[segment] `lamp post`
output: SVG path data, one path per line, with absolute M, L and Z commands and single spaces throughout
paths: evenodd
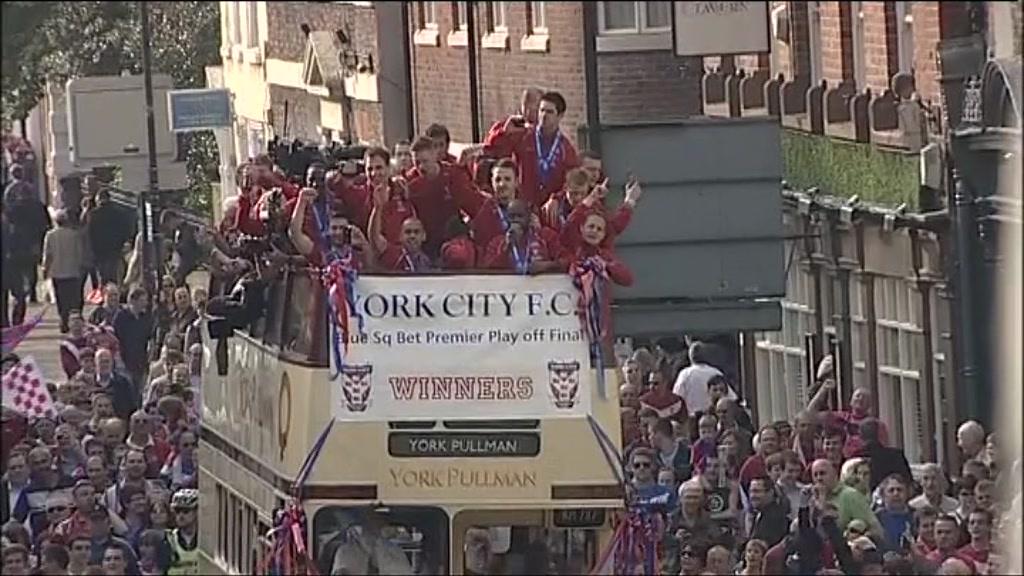
M 161 263 L 159 245 L 155 241 L 154 224 L 159 222 L 159 190 L 152 72 L 151 34 L 148 3 L 140 0 L 139 5 L 142 30 L 142 51 L 147 130 L 148 176 L 148 189 L 138 196 L 138 206 L 143 236 L 142 262 L 143 284 L 157 302 L 159 298 L 157 271 Z

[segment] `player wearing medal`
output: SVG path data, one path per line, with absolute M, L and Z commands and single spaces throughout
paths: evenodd
M 508 205 L 507 215 L 509 223 L 508 230 L 504 235 L 493 238 L 489 244 L 484 259 L 485 268 L 513 271 L 518 274 L 533 274 L 565 269 L 565 265 L 560 261 L 561 251 L 557 238 L 557 233 L 536 223 L 531 221 L 532 217 L 528 205 L 522 200 L 516 199 Z
M 532 208 L 538 209 L 553 195 L 563 189 L 567 172 L 579 164 L 575 148 L 561 132 L 559 126 L 566 109 L 565 98 L 559 92 L 547 92 L 541 96 L 536 124 L 523 124 L 520 117 L 514 116 L 507 119 L 503 129 L 490 132 L 484 144 L 483 154 L 492 157 L 501 157 L 501 153 L 511 151 L 519 169 L 520 195 Z
M 400 242 L 388 241 L 382 230 L 382 215 L 388 203 L 388 188 L 380 187 L 374 191 L 373 199 L 374 207 L 370 217 L 369 232 L 378 255 L 378 262 L 381 268 L 388 270 L 412 273 L 431 271 L 435 268 L 430 258 L 423 250 L 423 246 L 428 238 L 423 224 L 418 218 L 412 217 L 406 218 L 402 225 Z

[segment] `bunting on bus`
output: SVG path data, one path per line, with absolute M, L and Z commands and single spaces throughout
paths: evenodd
M 363 332 L 348 334 L 348 349 L 342 367 L 332 357 L 332 373 L 339 370 L 342 376 L 331 383 L 335 418 L 342 420 L 393 420 L 585 417 L 590 411 L 592 380 L 589 341 L 578 316 L 579 293 L 568 275 L 522 277 L 481 275 L 475 276 L 359 277 L 355 287 L 355 307 L 364 320 Z

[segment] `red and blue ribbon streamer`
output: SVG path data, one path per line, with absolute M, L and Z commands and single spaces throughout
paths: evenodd
M 319 233 L 318 244 L 325 257 L 326 265 L 322 271 L 320 279 L 327 291 L 327 300 L 331 322 L 330 332 L 331 352 L 335 367 L 330 374 L 330 380 L 334 381 L 340 376 L 350 337 L 350 319 L 355 319 L 360 334 L 364 329 L 364 321 L 357 308 L 354 288 L 358 275 L 352 248 L 347 246 L 340 250 L 332 246 L 327 239 L 329 223 L 325 201 L 318 201 L 313 207 Z
M 602 305 L 605 291 L 604 287 L 608 281 L 608 276 L 605 264 L 599 257 L 589 257 L 573 264 L 570 269 L 574 285 L 580 293 L 578 313 L 590 340 L 591 352 L 596 364 L 598 390 L 602 399 L 607 398 L 607 394 L 604 377 L 603 346 L 603 341 L 606 335 L 606 329 L 603 322 Z
M 316 569 L 305 536 L 307 531 L 305 514 L 302 508 L 302 502 L 304 498 L 304 487 L 321 454 L 334 423 L 333 417 L 322 431 L 304 460 L 292 488 L 292 499 L 286 506 L 275 513 L 274 528 L 266 535 L 273 543 L 269 554 L 262 564 L 260 573 L 278 576 L 297 574 L 316 575 Z

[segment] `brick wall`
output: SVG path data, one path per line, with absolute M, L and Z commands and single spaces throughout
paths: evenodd
M 655 121 L 664 119 L 683 118 L 702 113 L 701 86 L 702 62 L 700 57 L 679 58 L 669 50 L 645 52 L 606 53 L 599 54 L 598 61 L 599 90 L 601 121 L 611 123 L 638 121 Z
M 352 42 L 352 48 L 361 53 L 370 53 L 377 60 L 377 35 L 373 8 L 333 2 L 266 2 L 269 28 L 266 46 L 266 57 L 301 63 L 305 57 L 306 39 L 300 28 L 301 24 L 306 23 L 313 30 L 343 30 Z
M 798 76 L 806 76 L 810 79 L 811 71 L 809 29 L 809 15 L 808 4 L 804 2 L 789 2 L 790 43 L 785 52 L 786 57 L 779 59 L 781 66 L 780 70 L 785 73 L 787 79 L 792 79 Z
M 414 45 L 412 37 L 416 29 L 416 9 L 409 9 L 410 22 L 408 28 L 410 36 L 413 96 L 414 118 L 414 131 L 420 135 L 429 124 L 436 122 L 447 126 L 453 140 L 460 142 L 472 142 L 469 96 L 468 66 L 466 48 L 446 46 L 447 34 L 452 28 L 452 14 L 445 4 L 438 2 L 436 11 L 441 44 L 437 47 Z
M 889 30 L 890 26 L 887 26 L 887 13 L 893 3 L 887 2 L 870 1 L 861 3 L 864 51 L 862 55 L 864 64 L 866 87 L 870 88 L 874 94 L 878 94 L 888 87 L 890 76 L 890 46 L 894 51 L 896 47 L 894 40 L 890 45 Z M 857 14 L 852 14 L 853 18 L 857 18 Z M 891 30 L 895 35 L 895 28 Z
M 527 31 L 525 3 L 507 3 L 506 21 L 508 26 L 509 50 L 486 49 L 478 42 L 478 83 L 481 113 L 481 131 L 486 132 L 492 122 L 518 109 L 520 91 L 531 85 L 561 92 L 568 102 L 562 130 L 571 138 L 575 140 L 577 127 L 585 120 L 585 98 L 583 68 L 582 8 L 580 2 L 546 3 L 546 15 L 550 38 L 549 50 L 545 53 L 523 52 L 520 48 L 520 41 Z M 429 123 L 438 122 L 447 126 L 454 141 L 472 142 L 472 121 L 470 113 L 469 89 L 468 48 L 447 45 L 448 34 L 453 28 L 453 14 L 449 3 L 437 3 L 436 10 L 440 43 L 438 47 L 414 45 L 412 59 L 416 132 L 422 132 Z M 478 34 L 481 38 L 486 33 L 485 7 L 478 2 L 476 14 Z M 415 32 L 415 10 L 410 10 L 410 36 Z
M 314 31 L 343 31 L 349 40 L 348 48 L 361 55 L 370 54 L 375 62 L 379 62 L 377 39 L 377 25 L 373 8 L 330 2 L 267 2 L 268 34 L 266 45 L 266 58 L 295 62 L 304 62 L 308 42 L 299 25 L 305 23 Z M 320 121 L 319 98 L 298 89 L 272 85 L 270 95 L 277 133 L 282 133 L 285 99 L 289 102 L 288 134 L 290 138 L 300 137 L 318 142 L 320 137 L 316 127 Z M 354 133 L 358 139 L 374 143 L 383 141 L 382 108 L 380 103 L 355 100 L 353 104 Z
M 850 2 L 827 1 L 820 4 L 821 46 L 822 77 L 828 80 L 830 86 L 834 86 L 845 80 L 853 81 L 854 77 L 853 60 L 852 18 L 856 16 L 852 12 Z
M 506 2 L 510 50 L 506 52 L 484 49 L 480 49 L 481 106 L 484 120 L 483 129 L 487 129 L 492 122 L 518 109 L 521 90 L 534 84 L 545 90 L 557 90 L 567 101 L 567 110 L 562 122 L 563 132 L 575 143 L 578 126 L 586 122 L 586 99 L 583 54 L 584 40 L 582 2 L 545 2 L 550 42 L 548 53 L 524 52 L 520 50 L 520 39 L 527 34 L 528 16 L 525 2 Z M 478 22 L 484 23 L 483 3 L 478 2 Z
M 316 143 L 320 143 L 320 134 L 317 129 L 320 122 L 320 101 L 318 97 L 300 89 L 290 88 L 274 85 L 269 86 L 274 132 L 281 138 L 293 139 L 298 138 Z M 287 127 L 285 123 L 285 102 L 288 102 Z
M 915 83 L 918 91 L 924 99 L 938 103 L 940 99 L 937 62 L 937 44 L 940 40 L 939 5 L 935 2 L 914 2 L 912 6 L 914 46 Z
M 357 100 L 353 102 L 353 118 L 355 129 L 355 133 L 360 140 L 374 144 L 383 144 L 384 140 L 382 118 L 382 106 L 380 103 L 361 101 Z
M 821 53 L 820 58 L 822 70 L 822 77 L 828 80 L 830 85 L 836 84 L 843 78 L 842 61 L 842 45 L 840 35 L 840 23 L 839 2 L 835 1 L 820 2 L 819 9 L 821 33 Z

